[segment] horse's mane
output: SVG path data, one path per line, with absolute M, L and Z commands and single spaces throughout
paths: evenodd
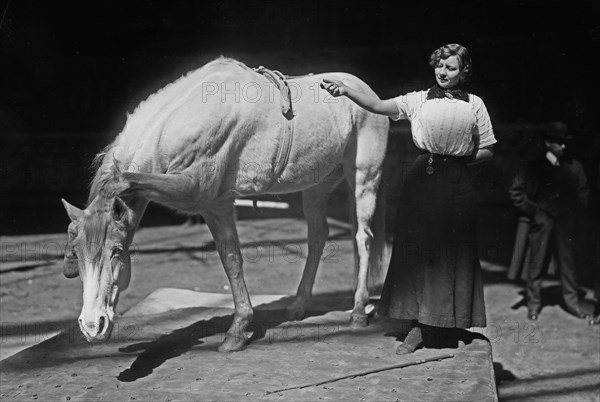
M 214 67 L 219 65 L 228 66 L 236 66 L 245 70 L 252 71 L 248 66 L 237 60 L 228 57 L 220 56 L 197 69 L 186 73 L 175 81 L 162 88 L 140 103 L 132 113 L 128 115 L 127 121 L 123 130 L 117 139 L 95 156 L 90 168 L 95 172 L 90 187 L 90 191 L 88 199 L 88 206 L 96 196 L 101 195 L 106 198 L 111 198 L 118 195 L 123 191 L 123 187 L 118 185 L 121 173 L 119 163 L 114 154 L 119 142 L 119 137 L 130 132 L 144 131 L 152 121 L 151 117 L 156 115 L 170 105 L 176 104 L 177 100 L 182 98 L 183 94 L 187 93 L 203 83 L 207 72 Z
M 118 161 L 112 157 L 115 146 L 115 142 L 106 147 L 99 153 L 94 158 L 89 169 L 95 172 L 94 176 L 90 185 L 90 190 L 87 203 L 88 205 L 100 194 L 105 198 L 111 198 L 119 194 L 123 189 L 116 186 L 121 172 L 118 165 Z M 111 155 L 113 160 L 106 160 L 107 155 Z
M 173 82 L 168 84 L 156 92 L 140 103 L 132 113 L 128 115 L 127 121 L 123 132 L 138 129 L 148 123 L 148 116 L 154 116 L 166 107 L 164 106 L 174 104 L 176 100 L 181 99 L 183 94 L 189 93 L 204 82 L 206 74 L 214 65 L 236 66 L 246 70 L 253 71 L 241 61 L 221 56 L 196 69 L 188 72 Z
M 109 220 L 108 215 L 101 210 L 95 212 L 95 216 L 91 219 L 84 220 L 83 225 L 83 230 L 85 234 L 85 244 L 88 254 L 88 258 L 92 258 L 93 260 L 97 260 L 101 256 L 100 252 L 107 236 L 108 224 Z
M 117 195 L 118 187 L 116 184 L 118 182 L 120 173 L 118 169 L 118 164 L 106 159 L 107 155 L 112 155 L 112 151 L 114 147 L 114 143 L 108 146 L 95 156 L 90 166 L 90 170 L 95 172 L 94 177 L 90 184 L 90 191 L 87 204 L 88 207 L 99 194 L 105 199 L 108 199 Z M 93 215 L 92 219 L 85 219 L 83 222 L 83 232 L 85 235 L 85 244 L 89 257 L 95 260 L 100 257 L 101 246 L 106 238 L 108 225 L 108 219 L 105 208 L 106 202 L 100 202 L 99 207 L 94 210 L 90 211 Z

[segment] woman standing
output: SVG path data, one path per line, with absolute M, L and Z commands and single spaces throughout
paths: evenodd
M 422 152 L 413 164 L 403 186 L 398 206 L 392 255 L 379 308 L 379 314 L 410 323 L 411 328 L 403 343 L 395 351 L 399 354 L 412 353 L 416 348 L 441 340 L 455 340 L 456 328 L 484 327 L 486 323 L 482 283 L 476 242 L 475 193 L 467 166 L 493 158 L 492 145 L 496 142 L 488 113 L 482 100 L 465 89 L 472 72 L 471 58 L 466 48 L 458 44 L 447 44 L 432 52 L 430 63 L 435 73 L 436 85 L 425 91 L 412 92 L 392 99 L 383 100 L 364 94 L 336 80 L 324 80 L 322 87 L 334 96 L 346 96 L 368 111 L 389 116 L 394 120 L 410 119 L 413 141 Z

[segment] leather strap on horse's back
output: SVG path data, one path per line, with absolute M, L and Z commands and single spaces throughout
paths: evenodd
M 286 77 L 280 72 L 276 70 L 271 70 L 261 66 L 260 67 L 252 69 L 256 72 L 263 75 L 277 87 L 281 94 L 281 106 L 282 114 L 290 121 L 294 116 L 292 105 L 291 96 L 291 92 Z
M 293 123 L 294 113 L 292 103 L 291 92 L 286 77 L 281 72 L 274 70 L 270 70 L 262 66 L 252 69 L 257 73 L 263 75 L 277 87 L 281 94 L 280 103 L 281 101 L 282 125 L 282 134 L 280 144 L 273 168 L 273 177 L 279 181 L 281 175 L 285 169 L 288 163 L 293 140 Z

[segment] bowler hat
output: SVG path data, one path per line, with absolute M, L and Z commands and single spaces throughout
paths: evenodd
M 551 139 L 555 140 L 566 141 L 573 138 L 568 133 L 568 127 L 565 123 L 559 122 L 553 122 L 549 124 L 547 131 L 543 134 L 546 139 Z

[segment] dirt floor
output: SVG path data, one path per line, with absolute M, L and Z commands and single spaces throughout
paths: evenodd
M 500 400 L 581 400 L 600 401 L 600 326 L 588 326 L 586 322 L 566 314 L 559 305 L 560 293 L 557 282 L 551 278 L 546 283 L 544 295 L 545 304 L 538 322 L 528 322 L 520 287 L 506 280 L 506 267 L 483 262 L 488 328 L 475 330 L 488 338 L 492 346 L 494 367 Z M 2 359 L 25 345 L 45 340 L 73 324 L 81 309 L 81 282 L 77 279 L 67 280 L 62 275 L 61 257 L 66 234 L 2 237 L 2 265 L 0 269 L 0 310 Z M 135 239 L 131 287 L 121 296 L 119 310 L 124 313 L 158 288 L 169 287 L 216 293 L 229 293 L 228 283 L 205 225 L 192 225 L 140 229 Z M 244 247 L 245 276 L 250 294 L 294 294 L 301 275 L 301 268 L 306 251 L 304 222 L 296 219 L 250 221 L 240 226 L 240 239 Z M 316 295 L 334 295 L 342 300 L 351 300 L 352 276 L 352 251 L 347 226 L 333 222 L 330 237 L 314 289 Z

